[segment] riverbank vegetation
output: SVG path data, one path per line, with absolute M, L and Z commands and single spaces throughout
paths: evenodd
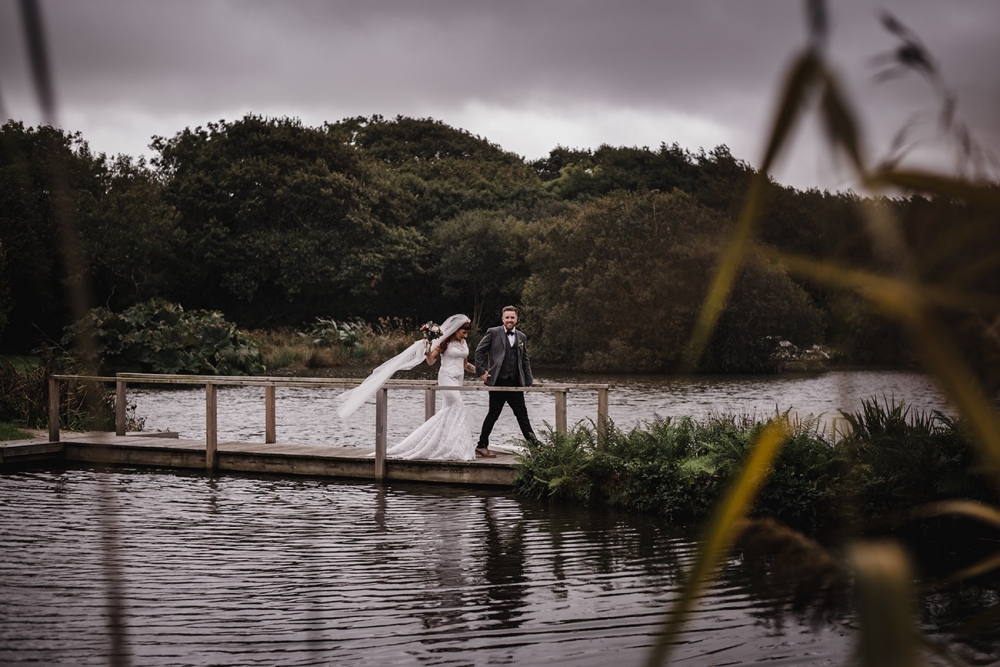
M 6 423 L 17 429 L 46 429 L 48 425 L 48 379 L 53 374 L 83 374 L 79 366 L 66 364 L 70 357 L 47 356 L 33 362 L 14 361 L 0 356 L 0 423 Z M 94 430 L 113 431 L 115 427 L 115 393 L 102 383 L 80 381 L 60 383 L 60 428 L 72 431 L 89 431 Z M 136 406 L 130 403 L 126 408 L 126 428 L 130 431 L 142 431 L 145 419 L 136 413 Z
M 26 127 L 12 120 L 0 128 L 0 350 L 27 353 L 44 340 L 59 341 L 70 321 L 60 287 L 68 278 L 58 255 L 57 228 L 47 166 L 55 156 L 66 162 L 69 189 L 91 301 L 118 315 L 156 298 L 188 313 L 218 313 L 240 331 L 305 331 L 319 319 L 365 323 L 377 329 L 386 320 L 416 323 L 467 311 L 479 330 L 494 322 L 503 304 L 523 305 L 522 327 L 531 334 L 536 361 L 590 371 L 667 372 L 678 368 L 725 240 L 734 232 L 740 204 L 757 172 L 723 146 L 695 153 L 667 144 L 652 148 L 600 146 L 597 150 L 554 148 L 546 158 L 529 163 L 482 138 L 432 119 L 359 117 L 312 128 L 290 119 L 249 116 L 156 138 L 152 161 L 91 153 L 83 136 L 47 127 Z M 844 292 L 806 279 L 781 261 L 757 258 L 744 263 L 697 370 L 752 373 L 782 368 L 781 345 L 826 346 L 841 363 L 912 364 L 916 360 L 896 323 L 866 305 L 860 287 Z M 914 194 L 892 197 L 794 190 L 766 180 L 760 198 L 768 204 L 756 230 L 759 240 L 787 254 L 875 271 L 885 268 L 868 241 L 865 211 L 876 209 L 899 219 L 907 242 L 930 252 L 942 247 L 940 231 L 965 205 L 948 198 Z M 973 351 L 984 349 L 985 326 L 971 311 L 957 310 L 946 323 Z M 1000 288 L 978 271 L 967 286 L 994 295 Z M 366 355 L 319 356 L 314 363 L 360 362 Z M 969 250 L 983 255 L 991 245 L 982 237 Z
M 94 343 L 97 359 L 93 366 L 99 373 L 136 372 L 173 374 L 180 373 L 220 375 L 254 374 L 262 372 L 264 368 L 257 343 L 217 312 L 199 311 L 185 311 L 181 306 L 157 299 L 130 306 L 121 313 L 115 313 L 103 306 L 90 311 L 87 318 L 68 327 L 59 347 L 43 347 L 46 355 L 67 364 L 72 364 L 83 355 L 76 347 L 82 331 L 87 331 Z
M 10 423 L 0 421 L 0 441 L 29 439 L 31 438 L 31 434 Z
M 379 364 L 403 350 L 417 338 L 414 328 L 401 320 L 385 318 L 374 324 L 359 320 L 338 322 L 328 318 L 317 318 L 315 322 L 301 330 L 285 327 L 274 330 L 259 330 L 248 332 L 259 346 L 267 373 L 278 374 L 322 373 L 334 369 L 355 366 L 366 370 Z
M 890 399 L 869 397 L 857 413 L 841 413 L 843 423 L 836 432 L 825 429 L 819 419 L 790 419 L 787 412 L 773 417 L 787 428 L 787 436 L 750 510 L 749 516 L 774 518 L 808 535 L 832 539 L 847 526 L 892 524 L 922 504 L 957 498 L 994 502 L 999 500 L 963 423 L 938 411 L 926 413 Z M 605 423 L 606 437 L 598 438 L 596 425 L 581 423 L 565 434 L 547 433 L 542 445 L 528 445 L 515 482 L 518 492 L 535 498 L 610 506 L 660 516 L 679 524 L 701 524 L 722 496 L 729 479 L 746 465 L 750 453 L 771 420 L 752 416 L 717 415 L 700 420 L 689 418 L 657 418 L 626 431 Z

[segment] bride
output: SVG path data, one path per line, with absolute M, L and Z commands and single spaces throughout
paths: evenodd
M 362 384 L 340 395 L 338 413 L 343 420 L 374 394 L 396 371 L 412 368 L 424 360 L 431 366 L 440 359 L 441 363 L 438 374 L 438 384 L 442 386 L 461 386 L 466 371 L 475 374 L 475 367 L 468 360 L 469 349 L 466 341 L 471 325 L 470 319 L 461 313 L 448 318 L 441 326 L 441 336 L 431 342 L 418 341 L 405 351 L 376 368 Z M 473 460 L 475 456 L 475 443 L 466 416 L 465 406 L 460 391 L 442 391 L 442 409 L 399 443 L 387 449 L 387 457 L 410 459 L 455 460 Z

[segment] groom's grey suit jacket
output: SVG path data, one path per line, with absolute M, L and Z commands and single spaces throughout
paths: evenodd
M 500 326 L 489 328 L 478 344 L 475 353 L 476 376 L 481 376 L 487 369 L 490 374 L 486 382 L 488 386 L 494 386 L 499 376 L 504 359 L 507 353 L 511 351 L 511 347 L 508 341 L 505 327 Z M 527 352 L 525 334 L 515 328 L 515 346 L 519 351 L 518 378 L 520 386 L 531 386 L 533 382 L 529 358 Z

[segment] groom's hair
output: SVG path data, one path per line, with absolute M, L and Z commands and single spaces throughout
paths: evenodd
M 507 306 L 505 306 L 502 310 L 502 315 L 507 312 L 512 310 L 515 314 L 519 314 L 518 310 L 515 306 L 511 305 Z

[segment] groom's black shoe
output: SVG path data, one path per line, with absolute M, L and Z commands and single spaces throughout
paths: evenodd
M 480 447 L 475 449 L 477 457 L 490 458 L 496 457 L 496 454 L 492 453 L 488 448 Z

